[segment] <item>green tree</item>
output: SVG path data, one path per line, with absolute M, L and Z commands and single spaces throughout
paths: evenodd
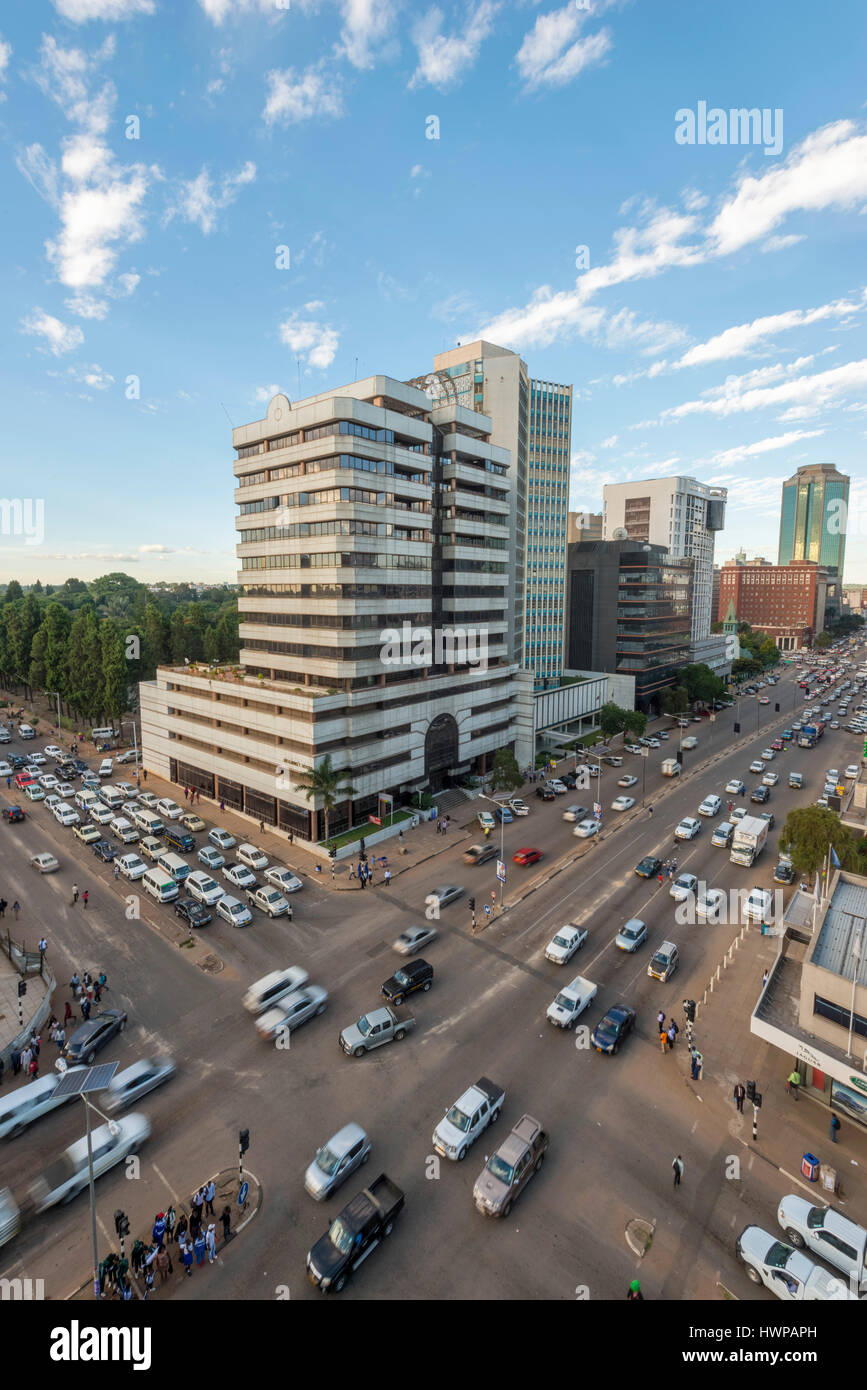
M 329 839 L 329 817 L 339 799 L 353 796 L 356 788 L 343 781 L 344 773 L 333 768 L 329 753 L 312 770 L 307 779 L 297 781 L 296 786 L 304 793 L 307 801 L 317 797 L 323 804 L 325 822 L 325 841 Z
M 67 700 L 69 696 L 68 663 L 67 665 L 69 635 L 72 623 L 69 613 L 60 603 L 50 602 L 45 611 L 42 627 L 46 637 L 45 652 L 45 684 L 47 689 L 60 692 L 61 699 Z
M 686 665 L 679 673 L 680 684 L 686 689 L 689 700 L 709 704 L 722 695 L 725 689 L 724 682 L 704 663 Z
M 509 792 L 519 790 L 523 784 L 523 778 L 513 751 L 507 748 L 497 750 L 493 759 L 491 788 L 493 792 L 500 790 Z
M 169 650 L 171 664 L 177 666 L 183 665 L 184 659 L 187 654 L 187 639 L 186 624 L 182 611 L 179 607 L 174 612 L 170 621 Z
M 647 726 L 648 718 L 647 714 L 639 710 L 624 710 L 624 725 L 625 731 L 631 733 L 636 737 L 643 737 Z
M 780 836 L 780 848 L 789 854 L 796 872 L 802 875 L 814 875 L 823 864 L 828 852 L 828 846 L 832 845 L 843 867 L 857 867 L 859 856 L 850 830 L 841 824 L 837 816 L 830 808 L 808 806 L 789 811 Z
M 832 645 L 833 639 L 827 631 L 823 631 L 817 635 L 813 643 L 814 647 L 824 650 Z
M 761 663 L 751 656 L 749 657 L 740 657 L 735 659 L 732 664 L 732 676 L 736 677 L 748 675 L 759 674 L 763 668 Z
M 612 701 L 608 701 L 601 707 L 599 715 L 599 726 L 604 738 L 609 739 L 622 732 L 626 727 L 625 717 L 628 712 Z
M 237 605 L 233 605 L 232 610 L 223 612 L 217 624 L 216 629 L 218 648 L 218 659 L 224 662 L 237 662 L 239 650 Z
M 682 685 L 663 688 L 660 697 L 660 702 L 663 713 L 670 715 L 681 714 L 687 709 L 689 702 L 687 691 Z
M 20 600 L 23 596 L 23 591 L 19 581 L 12 579 L 7 585 L 3 598 L 3 603 L 6 604 Z
M 86 718 L 100 715 L 103 684 L 101 664 L 102 653 L 97 622 L 93 607 L 89 604 L 80 611 L 71 626 L 68 647 L 68 685 L 70 702 L 78 714 Z
M 210 663 L 218 660 L 218 642 L 215 627 L 209 623 L 204 632 L 202 642 L 204 660 Z
M 159 665 L 165 664 L 168 656 L 169 623 L 155 602 L 149 601 L 146 606 L 144 617 L 144 639 L 142 657 L 143 669 L 147 674 L 147 678 L 151 678 Z
M 45 656 L 47 643 L 47 636 L 44 622 L 37 631 L 32 640 L 30 650 L 30 662 L 28 676 L 28 682 L 33 690 L 44 690 L 47 685 Z
M 114 622 L 106 618 L 99 627 L 99 635 L 101 658 L 102 687 L 100 705 L 101 710 L 112 719 L 117 719 L 127 708 L 129 674 L 123 639 Z

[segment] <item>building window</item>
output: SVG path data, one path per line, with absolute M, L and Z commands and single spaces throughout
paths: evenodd
M 814 1013 L 832 1021 L 848 1031 L 850 1024 L 850 1012 L 847 1008 L 814 994 Z M 853 1028 L 854 1033 L 867 1037 L 867 1018 L 856 1013 L 854 1017 Z

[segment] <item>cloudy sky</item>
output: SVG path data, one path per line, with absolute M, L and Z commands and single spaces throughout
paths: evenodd
M 780 482 L 803 462 L 834 461 L 853 478 L 846 579 L 867 582 L 867 337 L 867 105 L 863 0 L 838 0 L 831 10 L 802 0 L 741 0 L 715 7 L 684 0 L 579 0 L 553 6 L 526 0 L 122 0 L 30 0 L 0 18 L 0 138 L 6 214 L 1 232 L 6 495 L 44 502 L 44 538 L 7 520 L 0 536 L 0 578 L 55 580 L 124 568 L 144 579 L 234 579 L 231 426 L 257 418 L 277 388 L 296 398 L 377 370 L 403 379 L 428 369 L 433 353 L 479 334 L 522 352 L 535 376 L 575 383 L 571 505 L 598 510 L 603 482 L 681 472 L 730 488 L 723 559 L 740 547 L 775 558 Z M 728 116 L 737 107 L 766 113 L 756 126 Z

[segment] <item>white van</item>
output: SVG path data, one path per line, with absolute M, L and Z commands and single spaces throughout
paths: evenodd
M 80 817 L 77 811 L 67 803 L 60 802 L 52 808 L 55 818 L 61 826 L 65 827 L 80 824 Z
M 271 972 L 257 981 L 248 988 L 243 997 L 243 1005 L 250 1012 L 257 1015 L 276 1004 L 285 997 L 301 988 L 308 980 L 308 973 L 300 967 L 290 967 L 282 970 Z
M 111 776 L 113 768 L 113 760 L 110 758 L 106 758 L 101 761 L 97 773 L 100 778 L 109 777 Z
M 114 738 L 115 732 L 113 728 L 108 727 L 106 728 L 92 728 L 91 733 L 91 741 L 95 744 L 103 743 Z
M 26 724 L 20 724 L 18 728 L 18 735 L 22 740 L 32 739 L 36 736 L 35 731 L 32 727 Z
M 139 832 L 126 817 L 118 817 L 111 821 L 110 826 L 111 834 L 125 844 L 130 844 L 139 841 Z
M 190 873 L 185 882 L 185 891 L 197 901 L 207 906 L 212 906 L 224 895 L 224 891 L 216 881 L 207 874 L 201 871 L 195 871 Z
M 142 832 L 150 836 L 159 836 L 164 831 L 165 827 L 163 821 L 153 812 L 143 809 L 136 813 L 134 818 L 135 823 Z
M 161 868 L 155 866 L 146 872 L 141 881 L 145 888 L 158 902 L 168 902 L 177 898 L 179 894 L 179 888 L 177 882 Z
M 101 787 L 98 794 L 99 798 L 106 807 L 111 810 L 116 810 L 121 807 L 124 801 L 124 794 L 117 788 L 109 785 Z
M 184 882 L 189 876 L 191 872 L 191 866 L 176 853 L 167 851 L 157 858 L 156 865 L 161 868 L 179 883 Z
M 71 1093 L 60 1099 L 55 1099 L 54 1094 L 60 1080 L 60 1074 L 52 1072 L 14 1091 L 0 1094 L 0 1138 L 15 1137 L 23 1132 L 29 1124 L 72 1097 Z M 85 1068 L 70 1068 L 70 1071 L 83 1071 Z
M 100 804 L 98 795 L 89 789 L 81 788 L 75 795 L 74 800 L 77 807 L 81 810 L 88 812 L 92 806 Z

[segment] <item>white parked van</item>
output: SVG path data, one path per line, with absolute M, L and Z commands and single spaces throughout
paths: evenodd
M 125 844 L 136 843 L 139 839 L 139 832 L 126 817 L 118 817 L 111 821 L 110 826 L 110 830 L 113 836 Z
M 216 881 L 207 874 L 201 871 L 195 871 L 190 873 L 185 882 L 185 892 L 199 902 L 207 906 L 212 906 L 224 895 L 224 891 Z
M 113 768 L 113 760 L 110 758 L 106 758 L 101 761 L 97 773 L 100 778 L 109 777 L 111 776 Z
M 82 788 L 76 793 L 74 798 L 76 806 L 81 810 L 88 812 L 92 806 L 99 804 L 99 798 L 96 793 L 90 790 Z
M 177 898 L 179 894 L 179 888 L 177 882 L 161 868 L 155 866 L 148 870 L 142 878 L 142 882 L 147 892 L 159 902 L 168 902 Z
M 135 818 L 135 822 L 139 829 L 145 834 L 149 836 L 157 836 L 161 835 L 165 828 L 163 821 L 153 812 L 144 809 L 137 812 Z
M 103 743 L 114 738 L 114 729 L 110 727 L 104 727 L 102 728 L 92 728 L 91 733 L 91 741 L 96 745 Z
M 134 881 L 144 876 L 147 871 L 147 866 L 137 853 L 128 853 L 116 858 L 115 862 L 121 874 L 130 881 Z
M 191 866 L 176 853 L 168 851 L 158 857 L 156 861 L 157 866 L 161 868 L 179 883 L 184 882 L 189 876 L 191 872 Z
M 115 811 L 121 807 L 124 801 L 124 795 L 119 789 L 110 785 L 101 787 L 98 794 L 99 798 L 108 809 Z
M 26 724 L 20 724 L 18 728 L 18 734 L 21 739 L 32 739 L 36 736 L 35 731 L 32 727 Z
M 52 809 L 55 818 L 61 826 L 67 827 L 80 824 L 80 817 L 77 811 L 67 803 L 63 802 L 59 802 Z

